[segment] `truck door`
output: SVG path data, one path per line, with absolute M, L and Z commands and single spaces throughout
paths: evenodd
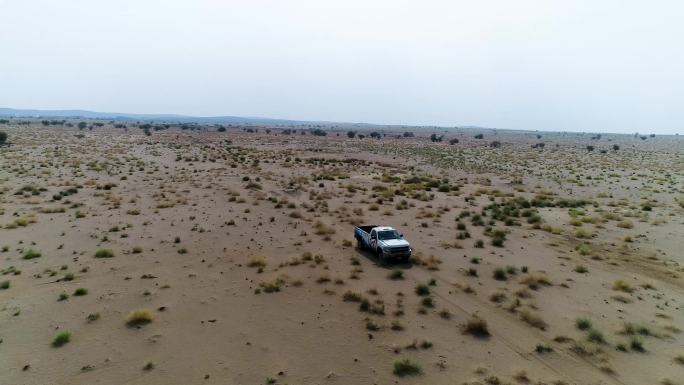
M 370 242 L 369 240 L 371 250 L 375 251 L 377 247 L 377 233 L 375 229 L 372 229 L 370 235 Z

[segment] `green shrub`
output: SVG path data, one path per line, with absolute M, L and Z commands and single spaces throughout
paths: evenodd
M 430 297 L 425 297 L 421 300 L 421 304 L 425 307 L 432 308 L 434 308 L 434 302 L 432 298 Z
M 590 320 L 589 320 L 585 318 L 578 318 L 576 321 L 576 327 L 581 330 L 586 330 L 590 329 L 592 325 Z
M 493 275 L 494 279 L 501 281 L 504 281 L 508 279 L 508 276 L 506 270 L 503 268 L 500 267 L 495 269 Z
M 42 253 L 38 251 L 36 251 L 32 249 L 29 249 L 25 251 L 22 258 L 28 260 L 38 258 L 42 256 Z
M 587 337 L 589 341 L 602 344 L 606 342 L 605 338 L 603 334 L 603 333 L 596 329 L 592 328 L 590 328 L 587 333 Z
M 76 296 L 83 296 L 88 294 L 88 290 L 85 288 L 78 288 L 74 291 L 73 295 Z
M 95 258 L 110 258 L 114 256 L 113 251 L 109 249 L 98 249 L 95 253 Z
M 428 286 L 424 284 L 418 284 L 415 289 L 415 293 L 420 296 L 427 296 L 430 294 L 430 290 Z
M 630 341 L 630 348 L 635 351 L 642 352 L 646 351 L 645 350 L 645 348 L 643 346 L 643 342 L 637 337 L 633 337 Z
M 394 362 L 394 368 L 393 373 L 399 377 L 419 375 L 423 373 L 422 368 L 418 364 L 406 359 L 399 361 Z
M 70 342 L 71 338 L 71 333 L 67 331 L 63 331 L 58 334 L 54 339 L 52 343 L 53 348 L 54 347 L 60 347 L 64 345 L 69 342 Z
M 634 324 L 632 323 L 625 323 L 623 333 L 629 335 L 633 335 L 637 334 L 645 336 L 651 336 L 654 334 L 653 333 L 647 326 Z
M 589 237 L 589 233 L 584 229 L 582 228 L 578 228 L 575 232 L 575 237 L 580 238 L 585 238 Z
M 580 255 L 586 255 L 590 254 L 592 250 L 590 245 L 586 243 L 584 243 L 577 245 L 575 248 L 575 250 L 579 252 Z

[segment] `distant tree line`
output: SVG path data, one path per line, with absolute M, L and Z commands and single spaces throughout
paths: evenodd
M 43 120 L 42 119 L 41 124 L 45 126 L 56 125 L 65 125 L 66 121 L 67 120 Z

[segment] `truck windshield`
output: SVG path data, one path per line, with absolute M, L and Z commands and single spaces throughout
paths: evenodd
M 388 230 L 384 231 L 379 231 L 378 234 L 378 239 L 381 240 L 385 240 L 400 239 L 401 237 L 399 233 L 395 230 Z

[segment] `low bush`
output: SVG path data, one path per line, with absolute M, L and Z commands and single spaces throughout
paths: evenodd
M 60 347 L 70 342 L 71 338 L 71 333 L 67 331 L 64 331 L 57 334 L 52 343 L 53 348 L 54 347 Z
M 587 330 L 591 328 L 593 326 L 592 325 L 591 321 L 585 318 L 578 318 L 575 323 L 577 328 L 580 330 Z
M 127 317 L 126 324 L 131 327 L 133 327 L 147 324 L 153 321 L 154 317 L 152 312 L 147 309 L 140 309 L 135 311 L 134 311 Z
M 99 249 L 95 252 L 94 257 L 97 258 L 110 258 L 114 256 L 113 251 L 109 249 Z
M 480 338 L 484 338 L 490 336 L 486 320 L 483 319 L 477 316 L 472 316 L 466 323 L 463 328 L 463 332 Z
M 42 256 L 42 253 L 38 251 L 36 251 L 32 249 L 29 249 L 25 251 L 22 258 L 28 260 L 38 258 Z
M 394 368 L 393 373 L 399 377 L 419 375 L 423 373 L 422 368 L 418 364 L 406 359 L 399 361 L 394 362 Z

